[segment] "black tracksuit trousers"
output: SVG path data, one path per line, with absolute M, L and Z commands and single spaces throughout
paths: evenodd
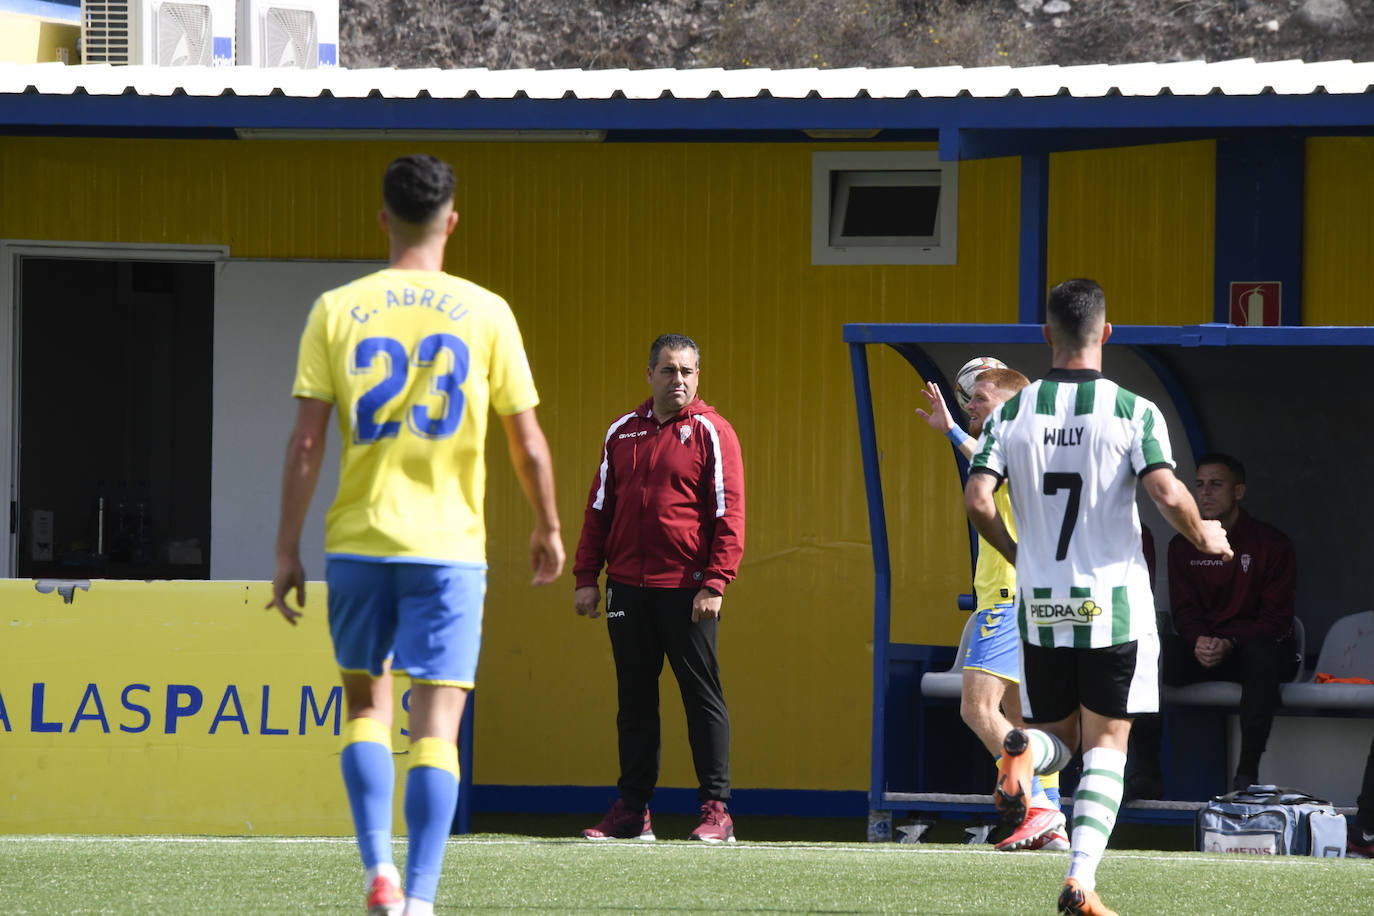
M 607 624 L 616 668 L 618 689 L 617 723 L 620 765 L 619 793 L 627 808 L 642 810 L 651 798 L 658 780 L 661 748 L 659 702 L 659 679 L 666 656 L 677 680 L 684 705 L 689 741 L 699 785 L 699 801 L 730 799 L 729 747 L 730 724 L 720 679 L 716 647 L 718 620 L 692 622 L 691 606 L 698 589 L 644 588 L 607 581 L 606 605 Z
M 1291 679 L 1297 669 L 1296 642 L 1291 636 L 1280 640 L 1259 638 L 1238 645 L 1218 667 L 1209 669 L 1197 662 L 1192 646 L 1182 637 L 1172 634 L 1161 634 L 1162 683 L 1166 685 L 1181 686 L 1207 681 L 1238 681 L 1242 689 L 1238 714 L 1242 742 L 1236 771 L 1256 778 L 1261 757 L 1265 750 L 1276 710 L 1280 703 L 1280 684 Z M 1139 754 L 1138 769 L 1155 776 L 1159 776 L 1162 733 L 1162 714 L 1150 714 L 1136 719 L 1132 729 L 1133 743 Z

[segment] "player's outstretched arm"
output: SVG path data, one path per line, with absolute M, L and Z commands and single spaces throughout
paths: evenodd
M 305 573 L 300 561 L 299 544 L 301 533 L 323 459 L 328 419 L 333 406 L 331 402 L 308 398 L 299 398 L 296 423 L 289 439 L 284 462 L 278 535 L 276 545 L 276 560 L 271 599 L 266 608 L 276 608 L 288 622 L 295 625 L 305 601 Z M 289 606 L 286 597 L 293 590 L 296 594 L 296 609 Z
M 1231 559 L 1233 554 L 1224 529 L 1218 520 L 1205 520 L 1201 518 L 1191 492 L 1177 477 L 1171 468 L 1163 467 L 1145 473 L 1141 479 L 1146 490 L 1165 519 L 1201 552 Z
M 998 480 L 993 474 L 974 471 L 969 474 L 965 492 L 965 504 L 968 517 L 980 535 L 1012 564 L 1016 563 L 1017 544 L 1010 534 L 997 510 L 993 496 Z
M 921 391 L 930 406 L 929 412 L 918 407 L 914 410 L 924 421 L 940 434 L 944 435 L 954 428 L 955 423 L 938 387 L 934 382 L 927 382 Z
M 525 495 L 535 514 L 535 526 L 530 539 L 530 561 L 534 573 L 532 585 L 550 584 L 561 574 L 565 559 L 565 554 L 555 499 L 552 460 L 547 441 L 537 420 L 535 410 L 531 409 L 502 417 L 512 462 Z
M 932 429 L 943 435 L 947 435 L 957 426 L 937 385 L 933 382 L 927 382 L 921 392 L 931 407 L 929 412 L 917 407 L 915 411 Z M 966 459 L 971 460 L 975 452 L 976 440 L 968 437 L 956 446 Z

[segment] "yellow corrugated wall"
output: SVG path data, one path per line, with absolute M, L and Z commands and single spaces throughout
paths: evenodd
M 1303 323 L 1311 326 L 1334 325 L 1366 325 L 1374 323 L 1374 299 L 1370 298 L 1374 282 L 1374 138 L 1314 138 L 1307 141 L 1304 240 Z
M 649 341 L 663 330 L 691 334 L 703 347 L 702 395 L 734 423 L 742 439 L 748 480 L 748 540 L 741 576 L 727 595 L 721 641 L 723 677 L 734 723 L 734 779 L 740 787 L 857 789 L 867 787 L 870 702 L 872 567 L 848 356 L 840 328 L 845 321 L 1016 321 L 1019 167 L 1014 159 L 961 162 L 959 265 L 929 267 L 812 267 L 809 257 L 811 152 L 835 144 L 449 144 L 424 146 L 456 166 L 461 217 L 446 266 L 507 296 L 520 320 L 543 399 L 540 415 L 554 451 L 566 542 L 571 554 L 605 425 L 648 393 L 643 373 Z M 0 139 L 0 238 L 229 245 L 234 257 L 373 258 L 386 256 L 375 218 L 382 167 L 416 146 L 379 143 Z M 609 784 L 615 779 L 613 672 L 603 625 L 572 614 L 570 576 L 551 591 L 531 592 L 523 566 L 528 520 L 498 432 L 489 446 L 490 589 L 479 691 L 477 780 L 505 784 Z M 1049 252 L 1051 280 L 1094 272 L 1104 280 L 1118 324 L 1209 320 L 1211 271 L 1210 143 L 1054 156 Z M 949 447 L 914 418 L 920 380 L 894 352 L 870 349 L 895 569 L 894 639 L 954 644 L 962 624 L 952 596 L 970 588 L 965 527 Z M 664 677 L 664 785 L 694 786 L 676 688 Z
M 1203 323 L 1213 321 L 1215 194 L 1215 144 L 1213 140 L 1055 154 L 1051 157 L 1047 272 L 1051 282 L 1074 277 L 1093 277 L 1106 291 L 1109 319 L 1115 323 L 1173 325 Z
M 0 10 L 0 62 L 22 64 L 60 61 L 72 64 L 81 63 L 78 48 L 81 32 L 81 26 L 37 16 Z

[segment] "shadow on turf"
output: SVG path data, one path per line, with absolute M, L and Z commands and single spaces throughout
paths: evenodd
M 736 837 L 742 841 L 777 842 L 865 842 L 868 822 L 863 818 L 812 818 L 777 816 L 753 816 L 734 811 Z M 499 834 L 566 839 L 579 837 L 583 829 L 597 823 L 601 815 L 594 813 L 584 815 L 483 812 L 472 815 L 473 833 Z M 1132 824 L 1118 824 L 1113 833 L 1111 848 L 1118 849 L 1190 850 L 1193 846 L 1192 827 Z M 698 823 L 697 817 L 690 815 L 652 813 L 654 832 L 662 840 L 685 840 Z M 963 842 L 965 828 L 973 825 L 969 820 L 938 820 L 926 835 L 929 842 L 957 844 Z M 897 824 L 908 822 L 899 816 Z

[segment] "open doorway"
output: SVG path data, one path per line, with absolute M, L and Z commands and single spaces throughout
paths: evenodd
M 20 577 L 205 579 L 210 575 L 212 379 L 214 311 L 214 261 L 109 260 L 42 256 L 21 258 L 17 287 L 17 468 L 12 530 L 15 541 L 15 573 Z

